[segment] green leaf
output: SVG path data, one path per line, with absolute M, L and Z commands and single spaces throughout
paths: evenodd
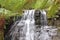
M 56 13 L 57 9 L 58 11 L 58 6 L 60 5 L 56 4 L 53 4 L 52 6 L 51 4 L 49 11 L 48 9 L 48 14 L 47 14 L 49 18 L 52 17 L 54 17 Z
M 34 8 L 37 9 L 43 9 L 45 6 L 48 0 L 37 0 L 35 5 Z

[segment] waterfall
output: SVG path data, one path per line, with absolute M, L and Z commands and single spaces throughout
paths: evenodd
M 47 18 L 46 13 L 43 9 L 41 12 L 41 16 L 40 14 L 41 18 L 40 16 L 41 22 L 41 33 L 39 37 L 40 40 L 52 40 L 52 36 L 55 36 L 57 33 L 57 29 L 56 28 L 52 28 L 52 26 L 48 26 L 47 23 Z
M 22 18 L 12 31 L 10 34 L 11 36 L 12 34 L 12 36 L 11 40 L 34 40 L 34 32 L 35 28 L 34 30 L 35 26 L 35 22 L 34 17 L 34 11 L 36 10 L 24 10 L 24 14 Z
M 9 34 L 10 37 L 12 38 L 10 40 L 52 40 L 52 36 L 55 36 L 57 34 L 57 31 L 56 31 L 57 29 L 56 28 L 52 28 L 52 26 L 49 26 L 47 25 L 47 16 L 46 16 L 46 12 L 44 10 L 38 10 L 37 13 L 36 10 L 24 10 L 24 12 L 23 15 L 20 21 L 16 21 L 15 24 L 12 26 L 12 28 L 10 29 Z M 40 28 L 37 29 L 37 28 L 36 28 L 37 26 L 36 25 L 38 23 Z M 35 14 L 38 16 L 35 21 Z M 36 20 L 39 20 L 36 22 Z M 35 12 L 36 12 L 36 13 Z M 36 24 L 35 23 L 36 23 Z M 38 30 L 38 31 L 37 31 Z
M 43 9 L 41 12 L 40 18 L 41 22 L 41 26 L 47 26 L 47 18 L 46 13 Z

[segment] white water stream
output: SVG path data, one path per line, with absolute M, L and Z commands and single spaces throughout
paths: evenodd
M 41 12 L 41 16 L 40 14 L 41 18 L 41 27 L 39 31 L 41 32 L 36 34 L 35 31 L 36 30 L 35 27 L 36 29 L 35 22 L 34 18 L 35 10 L 24 10 L 24 14 L 22 18 L 17 25 L 16 24 L 14 28 L 12 27 L 10 31 L 11 31 L 10 35 L 11 37 L 12 35 L 11 40 L 52 40 L 52 36 L 55 36 L 57 33 L 56 29 L 57 30 L 56 28 L 52 28 L 52 26 L 48 26 L 47 24 L 47 20 L 46 13 L 43 9 Z M 35 37 L 36 35 L 37 37 L 38 38 Z M 39 33 L 39 37 L 38 35 Z

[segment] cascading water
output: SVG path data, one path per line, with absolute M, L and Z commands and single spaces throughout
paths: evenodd
M 11 38 L 10 40 L 53 40 L 51 38 L 53 34 L 56 35 L 56 29 L 53 29 L 52 26 L 49 26 L 47 25 L 47 17 L 46 17 L 46 12 L 43 10 L 42 11 L 39 10 L 39 11 L 37 12 L 38 15 L 37 16 L 39 15 L 38 19 L 39 19 L 39 22 L 38 22 L 40 26 L 39 26 L 40 28 L 38 29 L 39 30 L 39 32 L 36 32 L 37 29 L 36 29 L 36 24 L 35 23 L 36 20 L 35 20 L 35 17 L 34 16 L 35 16 L 35 13 L 36 11 L 35 10 L 24 10 L 24 14 L 22 18 L 20 21 L 17 21 L 14 26 L 12 26 L 11 30 L 9 31 L 10 32 L 10 35 L 9 35 Z M 40 21 L 41 23 L 39 23 Z M 39 14 L 38 13 L 39 13 Z M 41 27 L 40 27 L 41 26 Z
M 47 20 L 46 13 L 43 9 L 43 11 L 41 11 L 41 16 L 40 14 L 41 18 L 40 17 L 41 21 L 41 33 L 39 39 L 42 40 L 51 40 L 51 38 L 48 33 L 50 31 L 46 29 L 48 28 L 47 24 Z
M 34 40 L 34 29 L 35 25 L 34 22 L 35 24 L 34 15 L 35 10 L 24 10 L 24 14 L 21 20 L 20 21 L 12 31 L 10 34 L 11 36 L 12 34 L 12 36 L 11 40 Z
M 42 40 L 52 40 L 52 36 L 55 36 L 57 33 L 57 29 L 56 28 L 52 28 L 52 26 L 48 26 L 47 23 L 47 18 L 46 13 L 43 9 L 41 12 L 41 16 L 40 14 L 41 18 L 40 17 L 41 22 L 41 33 L 39 39 Z

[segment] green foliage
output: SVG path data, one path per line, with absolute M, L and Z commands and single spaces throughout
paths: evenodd
M 48 17 L 55 17 L 55 15 L 58 9 L 59 4 L 55 4 L 51 5 L 48 11 Z
M 45 8 L 45 6 L 48 0 L 37 0 L 35 5 L 34 8 L 37 9 L 41 9 Z
M 47 13 L 48 17 L 54 16 L 56 13 L 56 12 L 58 9 L 60 3 L 58 3 L 54 0 L 0 0 L 0 2 L 1 6 L 8 10 L 15 12 L 23 13 L 22 12 L 22 10 L 27 9 L 33 8 L 36 9 L 47 9 Z M 10 15 L 12 15 L 11 13 Z
M 48 11 L 48 15 L 47 13 L 48 17 L 55 17 L 57 12 L 58 12 L 59 9 L 60 11 L 59 6 L 60 8 L 60 3 L 57 1 L 53 1 L 52 5 L 49 6 Z
M 0 2 L 1 6 L 6 8 L 7 9 L 14 11 L 17 11 L 23 7 L 23 5 L 28 1 L 24 0 L 1 0 Z
M 8 18 L 12 16 L 21 16 L 21 13 L 15 13 L 11 11 L 7 10 L 3 8 L 0 8 L 0 15 L 4 14 L 3 15 L 6 17 L 4 18 Z

